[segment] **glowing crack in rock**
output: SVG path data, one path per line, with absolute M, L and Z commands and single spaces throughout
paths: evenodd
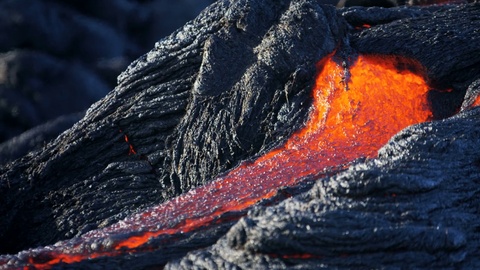
M 317 63 L 318 73 L 315 86 L 312 92 L 313 102 L 308 121 L 304 127 L 292 135 L 284 145 L 267 153 L 252 162 L 245 162 L 222 177 L 139 214 L 127 218 L 105 229 L 91 231 L 78 238 L 61 242 L 36 252 L 34 256 L 29 258 L 25 265 L 40 268 L 48 268 L 57 263 L 71 263 L 104 256 L 116 256 L 134 252 L 155 250 L 154 246 L 149 245 L 149 240 L 163 235 L 191 232 L 221 221 L 221 217 L 226 213 L 246 210 L 260 201 L 274 196 L 280 187 L 297 185 L 305 177 L 337 168 L 360 157 L 375 157 L 378 149 L 382 146 L 395 134 L 407 126 L 432 119 L 432 113 L 427 98 L 430 89 L 423 77 L 424 71 L 420 64 L 412 60 L 394 56 L 360 55 L 348 69 L 342 66 L 341 61 L 335 56 L 330 56 Z

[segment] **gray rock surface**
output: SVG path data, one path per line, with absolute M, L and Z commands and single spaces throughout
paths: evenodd
M 313 0 L 264 1 L 260 0 L 222 1 L 216 2 L 181 29 L 157 43 L 154 49 L 131 64 L 119 78 L 118 86 L 89 109 L 83 119 L 44 147 L 0 168 L 0 242 L 5 243 L 0 252 L 9 253 L 74 237 L 69 244 L 74 245 L 84 233 L 97 228 L 103 228 L 134 212 L 165 201 L 211 180 L 245 160 L 251 160 L 283 142 L 306 121 L 317 61 L 334 51 L 352 62 L 359 53 L 398 54 L 416 59 L 424 64 L 432 83 L 431 99 L 434 116 L 439 119 L 453 114 L 473 100 L 478 92 L 480 5 L 385 9 L 379 8 L 354 8 L 337 10 Z M 310 192 L 271 208 L 255 208 L 212 247 L 188 255 L 169 266 L 219 268 L 261 266 L 266 268 L 285 267 L 375 267 L 381 264 L 401 267 L 403 262 L 414 262 L 419 268 L 435 261 L 435 266 L 476 266 L 479 262 L 471 255 L 476 248 L 475 180 L 478 176 L 477 139 L 478 109 L 455 117 L 410 128 L 397 136 L 381 150 L 379 159 L 359 161 L 346 171 L 326 179 L 319 179 Z M 226 229 L 213 226 L 205 231 L 185 234 L 176 244 L 157 239 L 157 251 L 84 261 L 70 267 L 83 268 L 93 266 L 138 268 L 163 265 L 166 261 L 182 257 L 186 252 L 205 247 L 224 235 Z M 23 252 L 16 256 L 0 256 L 0 263 L 7 261 L 13 266 L 22 266 L 34 253 L 38 260 L 48 260 L 52 246 Z M 372 28 L 362 28 L 362 21 Z M 348 68 L 350 61 L 342 63 Z
M 305 121 L 310 101 L 309 95 L 316 70 L 315 63 L 332 51 L 344 36 L 345 22 L 337 19 L 335 8 L 306 2 L 293 3 L 282 1 L 277 3 L 242 1 L 218 1 L 203 12 L 199 17 L 157 44 L 155 49 L 136 60 L 119 78 L 119 85 L 103 99 L 92 106 L 81 121 L 39 151 L 28 155 L 0 169 L 2 184 L 0 193 L 4 194 L 1 211 L 5 218 L 0 222 L 0 239 L 10 247 L 3 252 L 39 245 L 50 244 L 114 222 L 134 211 L 163 201 L 212 179 L 218 174 L 232 168 L 241 161 L 282 143 Z M 33 216 L 38 216 L 38 223 L 26 222 Z M 310 25 L 317 25 L 317 30 L 313 33 Z M 130 145 L 135 149 L 136 155 L 130 152 Z
M 447 269 L 451 268 L 476 269 L 480 266 L 480 260 L 477 253 L 479 246 L 478 191 L 477 185 L 480 178 L 480 107 L 444 120 L 431 122 L 409 127 L 392 138 L 379 152 L 378 158 L 357 162 L 344 171 L 332 177 L 319 179 L 311 190 L 304 194 L 287 200 L 276 206 L 255 209 L 231 228 L 229 232 L 210 248 L 192 252 L 179 261 L 168 264 L 166 269 L 285 269 L 343 269 L 384 268 Z
M 187 21 L 193 18 L 213 0 L 193 0 L 171 1 L 167 0 L 139 1 L 116 0 L 108 1 L 5 0 L 0 3 L 0 143 L 38 125 L 63 115 L 83 111 L 93 103 L 106 95 L 117 83 L 117 76 L 136 58 L 151 49 L 155 42 L 180 27 Z

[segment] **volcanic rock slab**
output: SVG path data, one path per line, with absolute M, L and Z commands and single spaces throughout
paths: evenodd
M 328 178 L 320 178 L 309 192 L 270 208 L 255 208 L 223 237 L 225 227 L 185 235 L 174 250 L 154 239 L 160 249 L 172 254 L 163 255 L 159 252 L 126 255 L 81 262 L 70 267 L 84 268 L 94 263 L 110 266 L 144 267 L 163 264 L 212 243 L 222 237 L 212 248 L 190 253 L 180 260 L 172 262 L 169 267 L 286 267 L 376 267 L 381 265 L 404 266 L 479 266 L 474 253 L 477 248 L 476 180 L 479 175 L 478 109 L 469 110 L 477 101 L 480 61 L 480 5 L 440 6 L 425 8 L 353 8 L 337 10 L 313 0 L 269 1 L 252 0 L 232 1 L 215 2 L 196 19 L 156 44 L 155 49 L 138 59 L 119 78 L 119 85 L 106 97 L 91 107 L 81 121 L 43 148 L 1 168 L 0 205 L 0 242 L 5 244 L 0 251 L 8 254 L 78 236 L 68 243 L 76 243 L 87 232 L 110 225 L 134 212 L 168 200 L 195 187 L 203 185 L 246 160 L 253 160 L 284 142 L 305 124 L 309 111 L 317 62 L 335 51 L 345 59 L 342 63 L 348 76 L 348 68 L 360 54 L 393 54 L 418 60 L 424 65 L 432 88 L 430 99 L 434 117 L 438 119 L 450 116 L 464 108 L 458 116 L 408 128 L 396 136 L 380 151 L 378 158 L 357 161 L 346 170 Z M 17 256 L 2 256 L 0 261 L 19 267 L 35 252 L 43 254 L 41 249 L 26 251 Z

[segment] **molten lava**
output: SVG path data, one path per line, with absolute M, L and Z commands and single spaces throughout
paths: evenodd
M 135 150 L 135 148 L 133 146 L 130 142 L 128 136 L 126 134 L 122 134 L 124 135 L 124 141 L 128 144 L 129 148 L 128 156 L 129 155 L 135 155 L 138 153 Z M 123 133 L 123 131 L 121 130 L 118 131 L 121 133 Z
M 475 107 L 480 106 L 480 96 L 478 96 L 472 104 L 472 105 L 469 106 L 471 107 Z
M 41 258 L 30 258 L 29 264 L 42 268 L 60 262 L 70 263 L 101 256 L 113 256 L 132 252 L 147 251 L 155 248 L 148 245 L 149 239 L 164 235 L 190 232 L 219 221 L 225 213 L 239 211 L 245 213 L 247 209 L 261 200 L 274 196 L 279 188 L 285 186 L 294 186 L 307 176 L 317 174 L 332 168 L 341 166 L 359 157 L 375 157 L 378 149 L 400 130 L 410 125 L 430 120 L 433 116 L 426 96 L 430 89 L 423 78 L 423 69 L 417 62 L 399 57 L 365 55 L 358 57 L 353 65 L 347 69 L 333 56 L 325 59 L 318 63 L 318 74 L 313 92 L 313 105 L 305 127 L 293 134 L 284 145 L 265 154 L 253 162 L 247 162 L 232 170 L 227 175 L 140 214 L 128 218 L 108 228 L 89 232 L 76 241 L 91 242 L 96 239 L 110 237 L 109 246 L 88 247 L 94 251 L 77 250 L 77 244 L 57 245 L 46 250 L 47 256 Z M 111 237 L 115 235 L 131 235 L 136 232 L 134 236 L 124 237 Z

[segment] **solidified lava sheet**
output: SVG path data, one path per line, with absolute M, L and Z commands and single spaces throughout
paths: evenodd
M 4 255 L 0 256 L 0 269 L 19 268 L 127 268 L 140 269 L 165 266 L 169 269 L 216 268 L 310 268 L 449 267 L 480 268 L 478 256 L 478 180 L 480 176 L 480 100 L 480 4 L 383 9 L 354 7 L 339 10 L 312 0 L 266 1 L 256 0 L 215 2 L 194 20 L 156 44 L 155 49 L 134 62 L 119 78 L 119 84 L 107 97 L 93 105 L 82 120 L 45 147 L 0 169 L 1 180 L 0 239 Z

